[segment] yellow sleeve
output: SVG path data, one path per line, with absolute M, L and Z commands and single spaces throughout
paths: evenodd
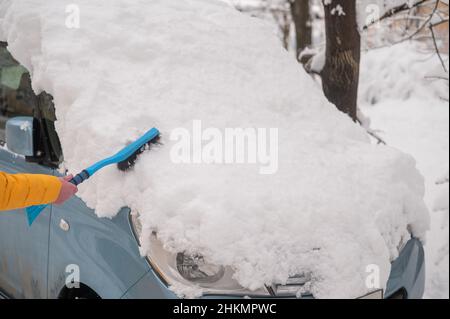
M 55 202 L 59 196 L 62 184 L 58 178 L 53 176 L 47 175 L 21 174 L 7 174 L 0 171 L 0 210 L 13 210 L 27 207 L 37 205 L 49 204 Z

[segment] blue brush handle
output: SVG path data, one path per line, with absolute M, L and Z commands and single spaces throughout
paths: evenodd
M 88 179 L 89 179 L 91 175 L 86 171 L 88 170 L 83 170 L 83 171 L 71 179 L 69 182 L 76 186 L 77 186 L 84 182 Z
M 77 186 L 84 182 L 88 179 L 98 171 L 106 166 L 118 163 L 126 160 L 138 150 L 150 141 L 154 139 L 160 135 L 159 129 L 153 128 L 137 140 L 131 144 L 127 146 L 113 156 L 100 161 L 88 168 L 84 170 L 73 178 L 69 182 Z M 35 220 L 45 208 L 50 205 L 41 205 L 39 206 L 33 206 L 26 209 L 27 216 L 30 227 Z

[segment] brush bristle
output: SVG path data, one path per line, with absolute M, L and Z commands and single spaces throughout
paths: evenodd
M 159 135 L 144 145 L 134 153 L 126 160 L 118 163 L 117 165 L 119 170 L 124 172 L 129 170 L 134 167 L 135 164 L 139 156 L 146 151 L 151 149 L 153 145 L 161 145 L 160 140 L 160 135 Z

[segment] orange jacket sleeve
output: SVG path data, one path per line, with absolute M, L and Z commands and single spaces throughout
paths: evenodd
M 20 174 L 7 174 L 0 171 L 0 210 L 13 210 L 36 205 L 49 204 L 55 202 L 59 196 L 62 184 L 57 177 L 46 175 Z

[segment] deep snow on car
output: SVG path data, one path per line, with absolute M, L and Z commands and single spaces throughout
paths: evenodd
M 354 298 L 372 291 L 366 284 L 367 265 L 379 266 L 382 286 L 387 282 L 392 265 L 412 236 L 422 240 L 428 227 L 428 213 L 423 201 L 423 179 L 417 171 L 413 158 L 389 147 L 372 145 L 365 132 L 327 101 L 320 90 L 290 55 L 283 51 L 265 23 L 248 18 L 215 1 L 164 0 L 145 3 L 131 3 L 121 0 L 110 1 L 107 8 L 101 7 L 101 1 L 79 1 L 83 19 L 80 28 L 67 28 L 59 18 L 57 1 L 7 0 L 0 5 L 0 39 L 7 42 L 9 51 L 31 74 L 31 83 L 36 94 L 44 91 L 52 95 L 56 111 L 56 128 L 64 153 L 63 167 L 77 171 L 118 149 L 154 125 L 163 132 L 163 146 L 142 156 L 134 169 L 124 174 L 113 168 L 104 171 L 81 188 L 80 197 L 100 217 L 115 217 L 122 207 L 129 207 L 134 215 L 133 225 L 138 225 L 142 255 L 147 255 L 163 281 L 181 296 L 195 296 L 218 291 L 222 294 L 270 294 L 267 286 L 284 287 L 290 283 L 317 297 Z M 273 175 L 263 175 L 252 165 L 194 165 L 174 163 L 169 156 L 175 141 L 170 138 L 173 131 L 180 128 L 189 129 L 195 120 L 201 120 L 205 128 L 279 128 L 279 170 Z M 204 267 L 211 276 L 193 281 L 188 265 Z M 301 281 L 309 283 L 306 288 L 295 285 Z

